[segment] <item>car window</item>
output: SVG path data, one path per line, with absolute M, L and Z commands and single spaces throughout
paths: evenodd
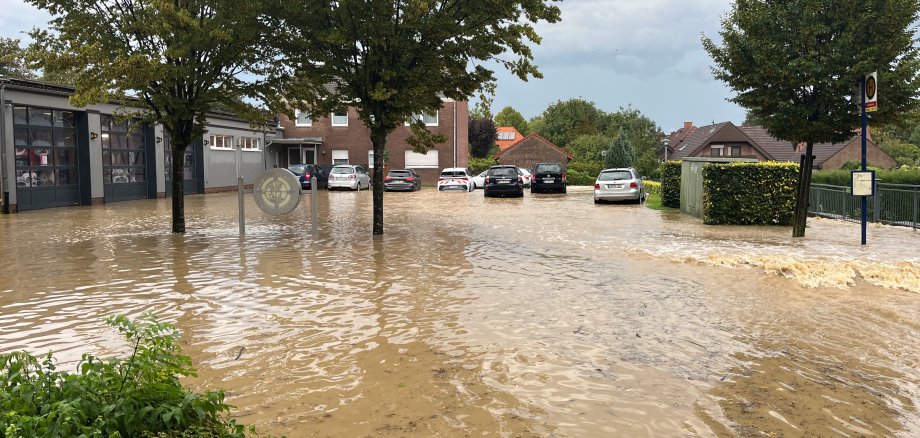
M 515 168 L 494 168 L 489 170 L 490 175 L 495 176 L 507 176 L 512 177 L 518 175 L 518 170 Z
M 350 174 L 355 173 L 353 168 L 349 167 L 333 167 L 332 171 L 330 172 L 333 174 Z
M 441 175 L 443 177 L 464 177 L 468 175 L 463 171 L 443 171 Z
M 540 164 L 535 169 L 537 173 L 560 173 L 562 170 L 562 166 L 558 164 Z
M 388 176 L 395 177 L 407 177 L 411 176 L 411 173 L 407 171 L 390 171 Z
M 299 176 L 304 174 L 305 172 L 305 166 L 301 165 L 294 165 L 288 167 L 288 170 Z
M 627 170 L 619 170 L 615 171 L 611 171 L 601 172 L 598 178 L 599 181 L 606 181 L 625 180 L 634 179 L 632 173 Z

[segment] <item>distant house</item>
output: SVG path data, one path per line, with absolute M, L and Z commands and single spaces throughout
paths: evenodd
M 339 164 L 357 164 L 373 169 L 373 146 L 370 139 L 370 131 L 359 118 L 355 107 L 339 113 L 329 114 L 311 114 L 305 111 L 295 111 L 294 121 L 282 114 L 279 123 L 284 137 L 272 140 L 267 146 L 267 162 L 275 167 L 285 167 L 295 164 L 318 164 L 326 168 Z M 468 136 L 468 102 L 443 99 L 441 109 L 430 114 L 422 114 L 418 116 L 430 131 L 446 136 L 448 140 L 423 154 L 415 153 L 407 140 L 412 135 L 408 124 L 398 127 L 388 136 L 386 169 L 412 168 L 422 176 L 423 181 L 435 181 L 443 168 L 454 167 L 466 167 L 469 153 Z
M 669 135 L 666 158 L 663 153 L 659 158 L 671 160 L 681 160 L 687 157 L 711 157 L 752 158 L 762 161 L 781 161 L 798 162 L 805 149 L 805 144 L 795 144 L 774 138 L 762 126 L 737 126 L 730 122 L 724 122 L 696 128 L 691 122 L 685 122 L 684 126 Z M 815 156 L 814 168 L 827 170 L 838 169 L 847 161 L 861 160 L 861 146 L 859 136 L 854 136 L 850 141 L 835 144 L 823 143 L 814 145 L 813 151 Z M 896 161 L 870 140 L 867 144 L 867 160 L 872 167 L 889 168 L 896 166 Z
M 574 156 L 562 148 L 557 146 L 545 138 L 537 134 L 531 134 L 517 142 L 509 146 L 493 157 L 500 164 L 510 164 L 527 169 L 533 169 L 537 163 L 546 162 L 557 162 L 566 165 Z
M 514 127 L 497 127 L 496 145 L 498 146 L 501 152 L 503 152 L 514 144 L 523 139 L 523 135 Z

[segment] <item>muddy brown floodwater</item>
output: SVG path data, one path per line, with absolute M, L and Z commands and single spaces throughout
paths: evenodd
M 55 352 L 64 370 L 86 350 L 106 355 L 126 352 L 116 335 L 102 324 L 102 317 L 119 312 L 134 317 L 150 310 L 183 329 L 183 346 L 199 369 L 199 377 L 185 382 L 196 389 L 225 388 L 241 422 L 256 424 L 260 431 L 291 436 L 572 436 L 920 436 L 920 233 L 904 228 L 870 226 L 868 247 L 859 247 L 859 225 L 812 218 L 805 239 L 792 241 L 789 228 L 706 226 L 692 218 L 633 205 L 593 205 L 589 188 L 571 190 L 568 195 L 526 196 L 522 199 L 484 199 L 481 193 L 439 193 L 428 187 L 419 193 L 386 193 L 386 234 L 371 237 L 371 193 L 319 192 L 320 226 L 312 235 L 307 205 L 284 217 L 265 216 L 247 196 L 248 227 L 245 241 L 238 239 L 235 193 L 187 197 L 187 235 L 171 236 L 169 200 L 148 200 L 28 212 L 0 217 L 0 351 Z

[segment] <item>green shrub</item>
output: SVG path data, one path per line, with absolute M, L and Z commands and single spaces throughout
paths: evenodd
M 680 208 L 680 195 L 681 177 L 682 161 L 671 161 L 664 162 L 662 172 L 662 184 L 661 193 L 662 205 L 671 208 Z
M 645 190 L 648 195 L 649 196 L 661 197 L 661 190 L 662 184 L 659 182 L 647 180 L 644 183 Z
M 584 186 L 586 185 L 593 186 L 600 172 L 605 168 L 604 163 L 597 161 L 574 161 L 567 164 L 566 170 L 567 184 L 571 186 Z
M 244 437 L 246 431 L 229 416 L 230 406 L 224 402 L 224 392 L 218 391 L 197 394 L 185 389 L 180 382 L 181 377 L 195 375 L 190 358 L 181 354 L 177 340 L 179 335 L 172 325 L 158 322 L 148 314 L 139 325 L 122 316 L 107 318 L 106 322 L 121 332 L 134 350 L 128 359 L 102 359 L 84 353 L 75 374 L 57 371 L 53 357 L 50 353 L 41 360 L 24 352 L 0 354 L 0 436 L 12 437 L 53 436 L 118 437 L 153 436 Z
M 920 185 L 920 170 L 907 168 L 906 170 L 880 170 L 876 169 L 876 178 L 885 183 L 899 184 Z M 850 186 L 851 175 L 849 170 L 833 170 L 829 171 L 815 171 L 812 175 L 812 184 L 825 184 L 841 186 Z
M 795 196 L 799 167 L 796 163 L 762 162 L 760 163 L 743 163 L 707 164 L 702 171 L 704 196 L 704 224 L 785 225 L 791 224 L 796 201 Z
M 469 164 L 468 166 L 471 174 L 476 175 L 487 169 L 492 166 L 497 164 L 494 159 L 490 157 L 484 158 L 469 157 Z

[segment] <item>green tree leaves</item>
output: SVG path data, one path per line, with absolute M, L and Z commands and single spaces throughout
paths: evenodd
M 507 106 L 495 115 L 494 119 L 496 126 L 507 127 L 513 127 L 524 136 L 528 135 L 530 133 L 530 129 L 528 123 L 521 113 L 520 113 L 511 106 Z

